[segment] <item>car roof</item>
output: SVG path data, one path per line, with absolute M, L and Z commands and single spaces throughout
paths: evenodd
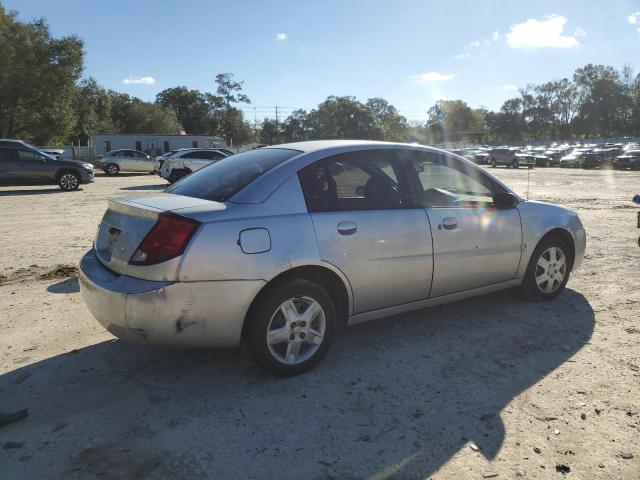
M 307 153 L 334 148 L 357 146 L 375 146 L 386 145 L 391 146 L 408 145 L 399 143 L 364 140 L 316 140 L 312 141 L 297 142 L 261 147 L 266 149 L 275 148 L 297 150 L 303 153 Z

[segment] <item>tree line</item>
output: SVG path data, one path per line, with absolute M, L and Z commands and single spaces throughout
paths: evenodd
M 427 111 L 425 122 L 410 122 L 391 104 L 383 98 L 372 98 L 363 103 L 352 96 L 330 96 L 312 110 L 298 109 L 282 120 L 267 118 L 256 124 L 246 119 L 239 105 L 251 103 L 243 91 L 243 81 L 237 81 L 231 73 L 220 73 L 214 78 L 214 92 L 204 92 L 182 86 L 166 89 L 157 94 L 154 102 L 147 102 L 127 94 L 103 88 L 94 78 L 82 78 L 84 64 L 83 41 L 76 35 L 54 38 L 44 18 L 20 23 L 15 12 L 7 12 L 0 3 L 0 138 L 21 138 L 40 145 L 51 144 L 86 143 L 92 134 L 100 132 L 174 134 L 182 132 L 219 136 L 236 145 L 253 141 L 269 144 L 314 139 L 369 139 L 437 144 L 446 141 L 497 142 L 501 143 L 551 139 L 574 139 L 640 135 L 640 78 L 627 65 L 620 71 L 610 66 L 589 64 L 575 70 L 573 76 L 536 85 L 528 84 L 513 98 L 506 100 L 498 111 L 471 107 L 462 100 L 439 100 Z

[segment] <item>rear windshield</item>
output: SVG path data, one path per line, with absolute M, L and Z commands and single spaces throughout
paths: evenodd
M 301 153 L 299 150 L 269 148 L 252 150 L 227 157 L 197 171 L 173 185 L 166 190 L 169 193 L 214 201 L 225 201 L 234 195 L 254 180 L 277 165 Z

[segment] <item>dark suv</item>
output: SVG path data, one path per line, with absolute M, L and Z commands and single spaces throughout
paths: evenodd
M 88 183 L 94 181 L 94 169 L 92 164 L 76 161 L 56 159 L 40 151 L 27 143 L 17 140 L 0 140 L 0 184 L 7 185 L 31 185 L 58 184 L 62 190 L 69 191 L 77 189 L 80 184 Z

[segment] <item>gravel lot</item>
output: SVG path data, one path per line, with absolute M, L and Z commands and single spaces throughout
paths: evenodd
M 586 260 L 557 301 L 524 304 L 509 291 L 352 327 L 341 332 L 328 356 L 314 372 L 284 381 L 266 376 L 237 350 L 181 351 L 126 346 L 101 328 L 82 304 L 73 267 L 88 249 L 105 206 L 105 198 L 155 191 L 167 185 L 155 176 L 100 177 L 77 193 L 62 193 L 55 187 L 0 187 L 2 253 L 0 263 L 0 412 L 29 408 L 29 418 L 0 429 L 0 477 L 4 479 L 43 478 L 386 479 L 564 478 L 585 479 L 640 479 L 640 249 L 637 244 L 636 209 L 630 199 L 640 191 L 640 172 L 539 169 L 533 171 L 498 169 L 493 171 L 523 195 L 530 177 L 529 198 L 567 205 L 579 212 L 588 233 Z

